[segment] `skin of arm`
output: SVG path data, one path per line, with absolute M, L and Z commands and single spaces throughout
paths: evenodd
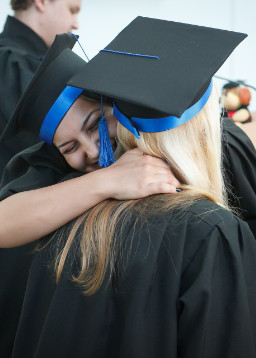
M 19 193 L 15 194 L 0 202 L 0 248 L 9 248 L 23 245 L 43 237 L 65 224 L 100 202 L 108 198 L 114 198 L 120 200 L 141 198 L 150 195 L 158 193 L 175 193 L 179 183 L 172 174 L 168 165 L 161 160 L 150 156 L 144 155 L 138 150 L 134 149 L 124 154 L 118 161 L 108 168 L 98 170 L 74 179 L 43 188 Z

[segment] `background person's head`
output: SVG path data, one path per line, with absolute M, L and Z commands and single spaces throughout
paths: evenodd
M 14 12 L 14 16 L 28 26 L 41 37 L 48 47 L 50 47 L 54 40 L 56 34 L 68 33 L 75 29 L 78 29 L 78 16 L 81 5 L 81 0 L 11 0 L 11 6 Z

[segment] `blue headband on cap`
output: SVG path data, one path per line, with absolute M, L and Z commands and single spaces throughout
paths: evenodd
M 199 113 L 205 105 L 209 98 L 211 94 L 213 86 L 213 81 L 211 80 L 210 84 L 203 96 L 192 106 L 187 109 L 183 113 L 180 118 L 175 116 L 171 116 L 160 118 L 153 118 L 148 119 L 135 117 L 131 117 L 130 119 L 120 112 L 114 103 L 114 110 L 113 114 L 122 125 L 132 133 L 134 134 L 137 139 L 139 139 L 139 135 L 138 131 L 145 132 L 151 132 L 149 133 L 165 131 L 179 126 L 185 123 L 191 119 Z
M 65 115 L 72 105 L 83 91 L 82 89 L 74 87 L 67 86 L 62 92 L 52 106 L 46 116 L 42 124 L 39 135 L 40 139 L 51 145 L 52 145 L 53 138 L 56 130 L 59 124 Z

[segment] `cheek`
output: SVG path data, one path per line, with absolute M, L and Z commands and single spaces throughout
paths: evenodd
M 57 12 L 58 16 L 55 16 L 53 25 L 55 28 L 55 32 L 58 33 L 63 33 L 69 31 L 72 23 L 72 16 L 69 10 L 69 9 L 61 7 L 60 8 Z
M 86 163 L 85 156 L 83 152 L 79 151 L 76 152 L 67 156 L 64 156 L 64 158 L 69 165 L 74 169 L 81 171 L 85 167 Z

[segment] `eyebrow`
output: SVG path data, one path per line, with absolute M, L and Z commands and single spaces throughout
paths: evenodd
M 84 128 L 92 115 L 96 112 L 99 111 L 101 111 L 101 108 L 98 108 L 94 110 L 89 113 L 89 114 L 85 119 L 81 127 L 80 131 L 83 131 L 84 129 Z M 70 141 L 65 142 L 58 146 L 57 148 L 59 149 L 64 146 L 72 142 L 74 140 L 70 140 Z

